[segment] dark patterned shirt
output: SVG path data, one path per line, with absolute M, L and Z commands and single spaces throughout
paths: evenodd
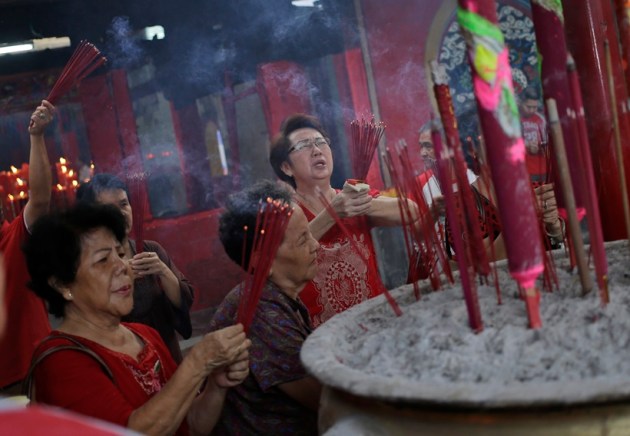
M 213 433 L 217 435 L 317 435 L 317 414 L 294 400 L 278 388 L 279 385 L 301 379 L 308 375 L 300 362 L 300 350 L 305 339 L 312 330 L 307 309 L 302 303 L 289 297 L 269 281 L 263 290 L 248 336 L 252 343 L 250 350 L 250 373 L 242 384 L 228 391 L 221 418 Z M 211 330 L 216 330 L 234 324 L 240 296 L 240 290 L 238 285 L 226 297 L 217 310 L 211 322 Z

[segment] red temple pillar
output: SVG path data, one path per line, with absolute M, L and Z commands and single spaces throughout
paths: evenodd
M 614 122 L 610 104 L 609 82 L 606 64 L 605 42 L 609 41 L 610 51 L 613 67 L 612 75 L 615 81 L 616 98 L 619 108 L 623 155 L 630 153 L 630 134 L 625 118 L 627 96 L 615 24 L 615 18 L 610 2 L 598 0 L 583 0 L 578 2 L 563 0 L 568 49 L 574 55 L 580 78 L 581 91 L 584 96 L 585 109 L 597 188 L 600 201 L 600 209 L 605 240 L 613 240 L 625 238 L 626 234 L 623 214 L 620 207 L 622 203 L 620 179 L 617 169 L 617 160 L 612 127 Z M 625 173 L 630 174 L 630 161 L 624 157 Z
M 619 35 L 622 48 L 623 69 L 625 74 L 626 86 L 630 88 L 630 2 L 627 0 L 615 0 L 616 12 Z

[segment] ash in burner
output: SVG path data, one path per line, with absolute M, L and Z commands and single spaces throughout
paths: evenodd
M 367 310 L 353 308 L 351 313 L 339 315 L 332 320 L 336 338 L 329 341 L 338 362 L 351 369 L 350 380 L 359 373 L 369 385 L 369 378 L 378 378 L 380 391 L 391 382 L 395 396 L 406 397 L 405 389 L 418 389 L 422 401 L 442 387 L 448 387 L 448 392 L 464 402 L 460 396 L 465 391 L 482 402 L 491 402 L 496 398 L 506 397 L 500 393 L 509 388 L 508 400 L 519 404 L 518 392 L 553 400 L 574 383 L 586 381 L 589 386 L 599 383 L 623 390 L 625 395 L 630 395 L 630 282 L 626 273 L 630 258 L 626 242 L 613 244 L 608 250 L 610 304 L 602 308 L 597 288 L 584 298 L 576 296 L 580 289 L 578 273 L 568 274 L 566 260 L 558 260 L 556 264 L 560 288 L 552 293 L 543 292 L 540 306 L 543 328 L 536 330 L 529 329 L 525 303 L 517 297 L 519 291 L 504 269 L 499 271 L 503 301 L 503 305 L 498 305 L 494 286 L 481 286 L 477 289 L 485 329 L 477 335 L 470 328 L 461 289 L 447 285 L 443 290 L 423 295 L 420 301 L 415 301 L 412 288 L 408 285 L 396 291 L 404 315 L 396 318 L 387 304 L 375 304 Z M 356 380 L 331 384 L 358 386 Z M 326 334 L 317 329 L 314 335 Z M 340 325 L 337 317 L 344 319 Z

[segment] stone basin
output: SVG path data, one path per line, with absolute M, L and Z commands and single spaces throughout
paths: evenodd
M 602 307 L 597 290 L 585 297 L 578 297 L 579 281 L 577 272 L 567 273 L 568 264 L 563 253 L 554 253 L 560 289 L 542 295 L 541 305 L 542 329 L 528 330 L 525 308 L 507 272 L 505 263 L 497 263 L 503 303 L 498 306 L 495 286 L 483 285 L 478 288 L 484 331 L 476 335 L 469 329 L 464 301 L 457 283 L 437 292 L 430 292 L 428 284 L 422 284 L 423 297 L 417 302 L 409 285 L 391 291 L 404 312 L 402 317 L 397 318 L 382 296 L 369 300 L 334 317 L 314 331 L 302 347 L 302 359 L 308 371 L 324 384 L 320 413 L 320 432 L 328 434 L 526 435 L 630 435 L 630 274 L 630 258 L 627 240 L 607 244 L 610 304 Z

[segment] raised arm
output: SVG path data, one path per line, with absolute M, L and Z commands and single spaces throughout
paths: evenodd
M 28 129 L 30 136 L 29 181 L 30 192 L 28 201 L 25 207 L 24 214 L 25 224 L 30 228 L 37 219 L 48 212 L 51 196 L 52 174 L 44 139 L 44 134 L 45 128 L 49 125 L 53 118 L 55 111 L 54 105 L 44 100 L 40 106 L 33 112 Z

